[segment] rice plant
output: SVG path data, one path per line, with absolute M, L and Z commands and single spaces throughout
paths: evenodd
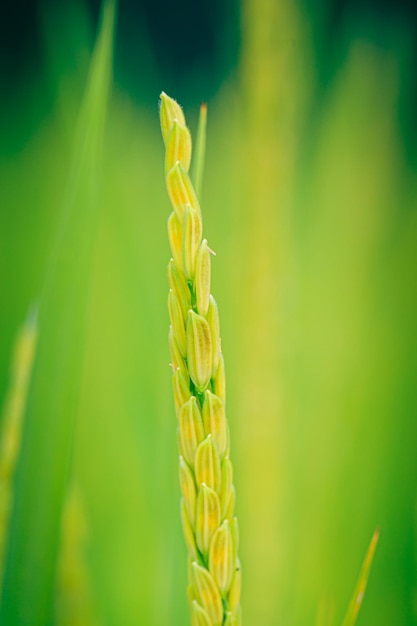
M 194 128 L 198 101 L 209 102 L 210 125 L 203 193 L 204 119 L 196 136 L 189 176 L 204 214 L 204 235 L 216 252 L 209 290 L 221 305 L 222 349 L 227 363 L 227 414 L 232 435 L 233 481 L 238 492 L 239 552 L 243 573 L 242 614 L 246 625 L 337 626 L 415 625 L 416 617 L 416 393 L 416 169 L 412 50 L 406 23 L 386 22 L 385 12 L 355 2 L 355 12 L 330 15 L 330 5 L 287 0 L 250 0 L 210 4 L 210 17 L 198 3 L 187 12 L 162 13 L 153 29 L 120 4 L 114 86 L 103 125 L 110 80 L 110 30 L 93 53 L 97 15 L 81 0 L 69 3 L 40 3 L 42 58 L 12 86 L 0 71 L 0 297 L 0 403 L 6 403 L 13 340 L 30 301 L 39 300 L 39 337 L 13 482 L 9 470 L 3 493 L 16 507 L 4 506 L 1 626 L 48 626 L 76 622 L 75 610 L 85 576 L 104 626 L 188 624 L 187 571 L 178 502 L 176 427 L 166 352 L 166 263 L 168 259 L 161 168 L 163 150 L 155 101 L 163 85 L 185 106 L 188 127 Z M 168 298 L 176 334 L 170 344 L 182 370 L 173 376 L 176 386 L 197 366 L 182 357 L 187 348 L 187 307 L 179 318 L 174 296 Z M 217 83 L 197 54 L 215 17 Z M 377 525 L 382 533 L 364 598 L 373 539 L 352 597 L 365 547 Z M 78 485 L 82 511 L 67 513 L 67 483 Z M 232 67 L 222 46 L 229 28 L 240 38 Z M 186 69 L 177 52 L 190 34 L 197 51 Z M 195 595 L 192 570 L 191 609 L 204 624 L 207 611 Z M 200 567 L 209 572 L 196 545 L 195 524 L 188 538 Z M 196 478 L 197 465 L 183 459 L 181 475 Z M 178 392 L 200 397 L 187 381 Z M 57 567 L 62 584 L 57 598 Z M 171 219 L 171 240 L 178 224 Z M 13 58 L 5 77 L 14 73 Z M 139 23 L 141 37 L 131 36 Z
M 229 430 L 225 412 L 225 380 L 224 361 L 221 349 L 218 308 L 211 292 L 211 252 L 206 239 L 202 239 L 202 217 L 198 197 L 188 173 L 192 151 L 191 138 L 181 107 L 172 99 L 162 92 L 160 110 L 161 128 L 166 150 L 165 167 L 167 190 L 174 210 L 168 220 L 168 232 L 172 255 L 168 268 L 170 290 L 168 302 L 171 323 L 169 337 L 175 406 L 178 419 L 179 471 L 182 496 L 181 505 L 182 524 L 189 555 L 189 580 L 188 595 L 193 626 L 236 626 L 241 623 L 240 597 L 241 581 L 241 569 L 238 557 L 238 527 L 235 515 L 235 493 L 230 452 Z M 200 188 L 201 165 L 195 167 Z M 201 160 L 202 149 L 196 154 Z

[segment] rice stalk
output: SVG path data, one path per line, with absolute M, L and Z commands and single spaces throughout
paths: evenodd
M 188 174 L 192 149 L 191 138 L 181 107 L 172 99 L 162 92 L 160 112 L 161 128 L 166 150 L 165 168 L 167 189 L 174 210 L 167 221 L 172 257 L 168 265 L 169 289 L 168 305 L 171 323 L 169 335 L 174 399 L 178 421 L 179 469 L 181 493 L 181 515 L 184 535 L 189 555 L 189 579 L 188 594 L 192 626 L 236 626 L 241 624 L 240 591 L 241 587 L 241 569 L 238 554 L 238 523 L 235 514 L 235 493 L 230 452 L 229 429 L 225 411 L 225 381 L 223 356 L 221 351 L 218 308 L 216 302 L 210 292 L 211 274 L 211 250 L 203 237 L 202 218 L 198 197 Z M 201 172 L 197 166 L 197 183 L 201 185 Z

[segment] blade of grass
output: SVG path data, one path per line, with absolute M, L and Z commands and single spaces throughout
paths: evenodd
M 89 527 L 82 495 L 77 485 L 74 481 L 70 486 L 66 498 L 62 520 L 60 550 L 57 572 L 56 591 L 55 595 L 54 626 L 98 626 L 99 621 L 92 590 L 90 574 L 86 558 L 86 550 L 89 540 Z
M 11 507 L 13 479 L 20 446 L 22 423 L 36 345 L 37 335 L 37 310 L 34 306 L 29 312 L 27 318 L 16 339 L 12 363 L 10 384 L 3 411 L 3 418 L 0 436 L 0 589 L 3 574 L 4 548 L 6 544 L 9 516 Z
M 342 626 L 354 626 L 363 600 L 371 567 L 380 533 L 379 529 L 376 529 L 371 540 L 369 547 L 362 566 L 358 581 Z
M 206 147 L 207 112 L 207 104 L 202 102 L 200 109 L 197 133 L 195 150 L 193 158 L 192 173 L 192 178 L 196 192 L 197 197 L 201 198 L 203 176 L 204 172 L 205 155 Z
M 97 208 L 101 149 L 110 81 L 115 2 L 110 0 L 104 4 L 100 29 L 93 54 L 85 93 L 80 112 L 74 147 L 74 159 L 64 200 L 59 231 L 40 300 L 39 323 L 39 340 L 27 402 L 21 449 L 16 475 L 13 507 L 9 528 L 0 616 L 0 624 L 27 626 L 45 626 L 51 622 L 55 576 L 62 509 L 66 491 L 73 434 L 83 360 L 85 326 L 88 304 L 89 282 Z

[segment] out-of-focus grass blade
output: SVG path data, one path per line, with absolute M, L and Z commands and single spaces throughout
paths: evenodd
M 85 556 L 89 530 L 82 496 L 75 482 L 68 491 L 63 512 L 61 534 L 60 552 L 57 571 L 57 583 L 55 601 L 55 611 L 54 626 L 98 626 L 99 622 L 93 597 L 90 578 Z
M 197 196 L 201 198 L 203 176 L 204 171 L 206 144 L 207 114 L 207 103 L 201 103 L 200 110 L 197 134 L 192 169 L 192 177 L 197 195 Z
M 379 537 L 380 532 L 378 528 L 374 533 L 372 538 L 365 558 L 362 567 L 357 584 L 342 626 L 354 626 L 363 600 L 372 563 Z
M 25 322 L 16 339 L 12 364 L 10 385 L 4 408 L 4 414 L 0 436 L 0 589 L 3 571 L 4 551 L 7 535 L 12 496 L 12 486 L 16 462 L 19 451 L 21 438 L 22 422 L 36 345 L 37 335 L 37 309 L 33 308 L 29 313 Z
M 104 3 L 100 30 L 92 57 L 88 79 L 79 117 L 74 147 L 74 158 L 60 218 L 60 228 L 52 255 L 40 301 L 39 320 L 39 338 L 27 403 L 20 455 L 16 474 L 6 556 L 3 591 L 0 609 L 0 624 L 11 626 L 45 626 L 51 622 L 61 515 L 66 492 L 73 432 L 83 363 L 84 340 L 94 233 L 96 229 L 96 216 L 101 150 L 110 79 L 115 5 L 113 0 Z
M 326 594 L 321 597 L 319 603 L 315 622 L 315 626 L 333 626 L 334 622 L 335 606 L 335 601 L 333 596 Z

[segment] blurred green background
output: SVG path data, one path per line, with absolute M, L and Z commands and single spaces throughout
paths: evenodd
M 207 239 L 217 255 L 213 263 L 213 293 L 219 304 L 226 372 L 244 580 L 243 613 L 245 625 L 332 626 L 342 622 L 372 532 L 380 526 L 381 536 L 358 625 L 417 625 L 417 290 L 416 13 L 410 3 L 249 0 L 206 3 L 120 0 L 117 12 L 113 63 L 107 58 L 88 74 L 99 22 L 98 2 L 10 4 L 2 19 L 0 94 L 0 398 L 7 398 L 13 342 L 33 301 L 40 304 L 38 353 L 15 486 L 15 500 L 4 596 L 9 606 L 25 589 L 51 583 L 60 550 L 58 535 L 67 483 L 77 484 L 83 540 L 75 539 L 90 604 L 51 611 L 51 589 L 38 612 L 56 626 L 115 626 L 187 624 L 186 553 L 180 529 L 175 418 L 168 362 L 167 263 L 170 257 L 165 225 L 170 209 L 164 185 L 164 152 L 159 127 L 157 100 L 162 89 L 181 103 L 194 134 L 200 101 L 208 101 L 209 123 L 202 205 Z M 28 599 L 21 615 L 6 607 L 2 624 L 46 624 Z M 106 117 L 105 104 L 110 64 L 113 68 Z

